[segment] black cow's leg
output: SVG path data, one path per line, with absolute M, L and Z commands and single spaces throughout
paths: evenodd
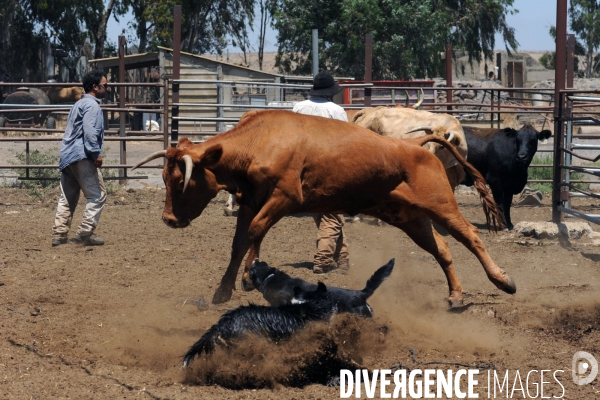
M 504 196 L 502 205 L 502 209 L 505 220 L 506 221 L 505 226 L 506 226 L 508 230 L 512 230 L 514 227 L 511 220 L 510 212 L 513 196 L 513 194 L 509 191 L 504 191 Z
M 498 207 L 501 212 L 501 222 L 505 227 L 505 229 L 510 229 L 507 223 L 505 201 L 505 192 L 502 187 L 502 186 L 493 182 L 488 182 L 491 189 L 494 200 L 498 206 Z
M 463 292 L 460 280 L 454 266 L 452 256 L 449 249 L 447 241 L 433 228 L 431 220 L 425 216 L 416 220 L 412 220 L 406 223 L 392 224 L 405 232 L 415 243 L 426 251 L 433 255 L 443 270 L 447 279 L 449 290 L 449 294 L 448 301 L 451 307 L 455 307 L 462 306 L 463 296 Z
M 232 250 L 230 262 L 221 282 L 214 295 L 212 301 L 213 304 L 223 303 L 229 300 L 235 287 L 235 281 L 242 261 L 244 256 L 248 250 L 249 246 L 248 235 L 248 229 L 255 214 L 247 206 L 241 206 L 238 213 L 236 229 L 232 245 Z

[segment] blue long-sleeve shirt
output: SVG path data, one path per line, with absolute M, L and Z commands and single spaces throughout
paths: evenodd
M 73 163 L 86 158 L 95 161 L 102 152 L 104 137 L 104 120 L 102 111 L 100 105 L 100 100 L 91 95 L 85 94 L 77 101 L 71 110 L 67 120 L 67 124 L 60 152 L 60 160 L 59 167 L 60 171 L 64 170 L 67 166 Z

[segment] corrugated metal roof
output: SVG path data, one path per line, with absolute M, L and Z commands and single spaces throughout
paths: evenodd
M 158 66 L 158 52 L 148 52 L 131 55 L 124 56 L 126 69 L 131 69 L 140 68 L 148 66 Z M 278 77 L 284 77 L 284 75 L 263 71 L 230 63 L 212 59 L 208 57 L 200 55 L 185 52 L 181 52 L 181 55 L 183 55 L 213 63 L 258 73 Z M 90 60 L 89 63 L 93 63 L 102 68 L 118 67 L 119 57 L 111 57 L 107 58 Z M 166 52 L 172 52 L 173 49 L 160 46 L 157 47 Z M 151 63 L 155 61 L 155 65 Z

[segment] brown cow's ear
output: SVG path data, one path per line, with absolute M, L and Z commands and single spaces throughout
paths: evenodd
M 217 163 L 220 159 L 222 155 L 223 151 L 221 144 L 215 144 L 207 149 L 204 153 L 200 161 L 200 164 L 205 167 L 211 166 Z
M 184 137 L 183 137 L 179 139 L 177 146 L 177 148 L 183 149 L 187 147 L 193 146 L 193 142 L 188 139 L 190 138 Z

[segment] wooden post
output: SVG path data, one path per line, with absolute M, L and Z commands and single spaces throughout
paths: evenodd
M 224 98 L 223 92 L 223 88 L 221 83 L 217 83 L 217 104 L 223 104 Z M 218 65 L 217 68 L 217 78 L 216 76 L 217 81 L 223 80 L 223 74 L 221 65 Z M 225 130 L 223 121 L 217 121 L 216 127 L 217 132 L 222 132 Z M 217 118 L 224 118 L 224 111 L 222 106 L 217 106 Z
M 565 89 L 566 49 L 567 13 L 567 0 L 557 0 L 556 43 L 555 82 L 555 91 L 554 98 L 555 102 L 554 115 L 554 153 L 553 166 L 552 219 L 554 223 L 560 223 L 563 219 L 563 213 L 557 209 L 561 204 L 561 188 L 560 184 L 563 174 L 560 166 L 563 162 L 564 156 L 560 149 L 563 143 L 564 129 L 564 123 L 560 119 L 564 105 L 560 93 L 561 90 Z
M 446 87 L 451 88 L 453 85 L 453 77 L 452 54 L 452 45 L 448 44 L 446 47 L 445 59 L 446 75 Z M 446 94 L 447 99 L 446 100 L 447 103 L 453 103 L 453 90 L 447 89 Z M 448 105 L 446 110 L 452 110 L 452 106 Z
M 567 37 L 567 79 L 566 88 L 573 88 L 574 80 L 574 60 L 575 38 L 575 34 L 568 34 Z
M 365 70 L 364 83 L 372 83 L 372 34 L 365 34 Z M 371 107 L 371 99 L 372 91 L 370 87 L 368 88 L 364 88 L 364 107 Z
M 126 137 L 126 133 L 125 128 L 126 118 L 128 114 L 125 110 L 125 99 L 126 96 L 125 91 L 125 86 L 119 86 L 118 90 L 119 92 L 119 136 L 123 138 Z M 125 83 L 125 59 L 124 61 L 126 40 L 125 36 L 119 36 L 119 83 Z M 126 148 L 126 140 L 120 140 L 120 165 L 127 165 Z M 126 184 L 126 176 L 127 172 L 125 167 L 119 170 L 118 176 L 124 179 L 119 179 L 120 184 Z
M 174 5 L 174 21 L 173 44 L 173 63 L 172 68 L 173 74 L 172 96 L 171 121 L 171 138 L 172 146 L 175 146 L 179 138 L 179 121 L 175 118 L 179 116 L 179 94 L 180 84 L 176 81 L 180 79 L 180 59 L 181 37 L 181 18 L 182 16 L 181 5 Z M 168 93 L 164 95 L 168 97 Z
M 319 64 L 318 43 L 318 29 L 312 29 L 312 63 L 313 79 L 319 72 Z

